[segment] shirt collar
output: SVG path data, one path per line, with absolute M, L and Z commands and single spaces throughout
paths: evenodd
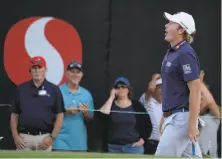
M 82 86 L 78 86 L 78 88 L 77 92 L 73 93 L 71 92 L 68 86 L 67 81 L 65 84 L 65 90 L 67 94 L 73 94 L 77 95 L 82 94 L 81 87 Z
M 33 79 L 30 80 L 30 85 L 35 88 L 37 88 L 35 84 L 34 83 Z M 43 82 L 40 86 L 39 89 L 43 88 L 47 81 L 45 78 Z
M 172 47 L 169 45 L 169 52 L 174 52 L 181 48 L 181 46 L 187 41 L 183 40 L 181 41 Z

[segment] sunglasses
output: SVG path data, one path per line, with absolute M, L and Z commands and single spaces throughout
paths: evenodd
M 128 88 L 127 85 L 123 84 L 119 84 L 115 85 L 116 90 L 117 89 L 122 88 Z
M 70 67 L 77 67 L 81 68 L 81 64 L 80 64 L 77 62 L 71 62 L 69 66 Z

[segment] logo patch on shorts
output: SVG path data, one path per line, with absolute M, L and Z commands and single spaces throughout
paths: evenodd
M 187 65 L 182 65 L 184 73 L 185 74 L 189 74 L 193 71 L 191 71 L 191 68 L 190 64 L 185 64 Z

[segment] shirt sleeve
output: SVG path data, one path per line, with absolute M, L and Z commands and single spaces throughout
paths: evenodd
M 18 114 L 22 113 L 21 112 L 20 107 L 20 93 L 19 88 L 17 88 L 14 96 L 12 101 L 11 112 Z
M 150 136 L 152 131 L 152 125 L 149 114 L 148 114 L 143 106 L 140 102 L 134 101 L 133 104 L 135 104 L 135 105 L 134 109 L 135 107 L 136 112 L 142 112 L 145 114 L 136 114 L 137 126 L 137 128 L 141 138 L 143 138 L 145 142 Z
M 158 121 L 156 121 L 156 115 L 154 111 L 154 110 L 156 106 L 153 102 L 148 102 L 147 107 L 147 111 L 150 117 L 150 118 L 152 125 L 152 132 L 157 130 L 158 130 Z M 156 136 L 152 133 L 151 134 L 151 135 L 149 139 L 151 139 L 156 140 Z M 160 132 L 156 132 L 157 134 Z M 162 113 L 161 111 L 160 113 Z
M 56 94 L 54 108 L 54 113 L 57 114 L 63 112 L 65 112 L 64 103 L 63 97 L 61 92 L 58 86 L 56 86 Z
M 145 93 L 143 93 L 139 99 L 139 102 L 143 105 L 145 105 L 146 101 L 145 97 Z
M 199 78 L 199 62 L 198 57 L 194 56 L 196 55 L 188 52 L 184 52 L 186 53 L 182 53 L 179 57 L 179 63 L 182 70 L 183 77 L 184 81 L 189 81 L 194 80 Z

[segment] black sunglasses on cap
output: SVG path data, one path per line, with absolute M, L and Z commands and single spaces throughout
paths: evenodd
M 117 89 L 122 88 L 128 88 L 127 85 L 123 84 L 122 85 L 121 83 L 116 85 L 113 87 Z

